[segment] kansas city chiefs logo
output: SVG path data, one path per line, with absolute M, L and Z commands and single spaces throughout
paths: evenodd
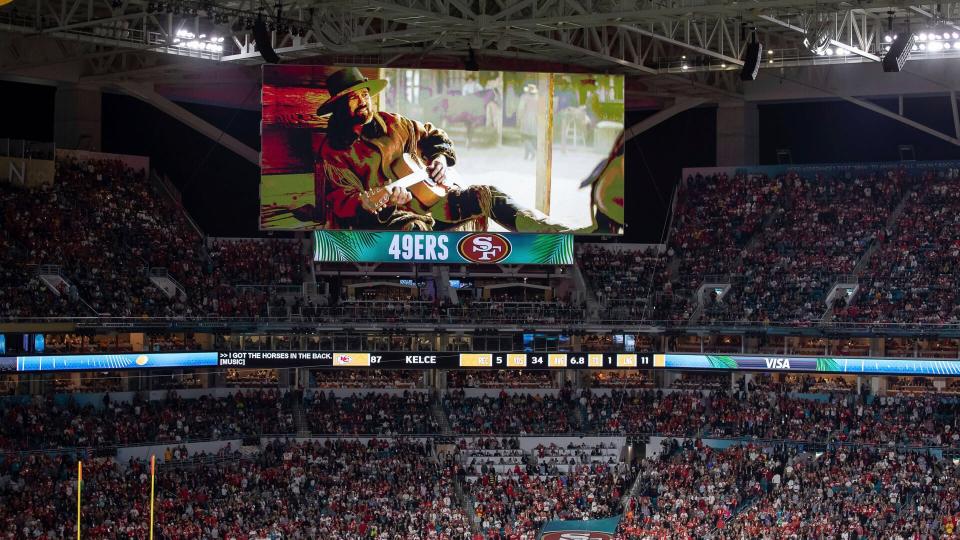
M 615 537 L 612 534 L 600 532 L 578 531 L 555 531 L 542 534 L 541 540 L 611 540 Z
M 475 233 L 463 237 L 458 244 L 458 252 L 464 258 L 472 262 L 481 263 L 495 263 L 504 260 L 512 252 L 512 247 L 509 241 L 505 236 L 494 233 Z
M 339 354 L 336 359 L 338 363 L 343 364 L 347 364 L 351 363 L 352 359 L 351 355 L 345 354 Z

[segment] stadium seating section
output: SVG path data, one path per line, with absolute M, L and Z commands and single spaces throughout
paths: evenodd
M 0 378 L 0 540 L 74 538 L 78 460 L 84 464 L 81 524 L 85 538 L 119 540 L 148 537 L 149 455 L 157 455 L 155 534 L 161 539 L 534 540 L 545 521 L 621 517 L 616 539 L 956 539 L 960 507 L 960 382 L 889 376 L 880 392 L 863 391 L 850 377 L 757 375 L 733 383 L 729 375 L 691 374 L 655 381 L 648 372 L 592 373 L 575 381 L 538 371 L 358 371 L 312 368 L 294 389 L 273 370 L 228 369 L 216 374 L 157 373 L 149 391 L 128 391 L 113 377 L 79 373 L 74 382 L 59 377 L 46 394 L 28 395 Z M 58 160 L 55 183 L 35 188 L 0 184 L 0 318 L 8 320 L 66 317 L 295 317 L 308 322 L 379 321 L 540 323 L 650 321 L 680 325 L 959 324 L 957 261 L 960 251 L 960 173 L 949 169 L 912 174 L 900 169 L 812 174 L 689 177 L 679 189 L 667 242 L 657 246 L 577 244 L 577 275 L 564 275 L 558 290 L 507 288 L 482 297 L 438 300 L 419 290 L 345 293 L 346 282 L 326 274 L 315 288 L 305 243 L 291 239 L 214 239 L 205 237 L 156 179 L 113 160 L 76 161 Z M 47 350 L 67 353 L 133 350 L 114 337 L 81 333 L 50 335 Z M 363 336 L 370 350 L 435 350 L 441 341 L 427 334 Z M 144 334 L 147 351 L 205 349 L 191 334 Z M 464 350 L 500 337 L 495 334 L 450 337 L 446 348 Z M 610 350 L 612 336 L 581 336 L 583 351 Z M 836 283 L 856 283 L 853 295 L 826 302 Z M 796 346 L 812 355 L 824 349 L 817 337 Z M 310 336 L 317 349 L 335 349 L 331 336 Z M 912 350 L 916 343 L 890 341 L 887 351 Z M 533 268 L 542 283 L 552 283 L 551 268 Z M 778 353 L 784 341 L 759 344 Z M 738 351 L 742 342 L 710 344 Z M 863 354 L 851 341 L 842 351 Z M 78 380 L 86 393 L 69 393 Z M 690 344 L 672 335 L 679 349 Z
M 531 390 L 476 390 L 482 397 L 439 396 L 413 389 L 317 391 L 316 395 L 257 390 L 183 398 L 173 393 L 150 400 L 116 401 L 107 397 L 81 406 L 67 394 L 33 401 L 3 401 L 0 447 L 0 538 L 63 538 L 71 536 L 75 459 L 84 461 L 83 527 L 90 538 L 140 538 L 146 525 L 147 465 L 137 446 L 150 443 L 158 459 L 156 523 L 162 538 L 400 538 L 531 539 L 546 520 L 602 518 L 621 514 L 619 538 L 805 538 L 845 534 L 861 538 L 912 538 L 916 533 L 948 538 L 960 514 L 960 469 L 946 453 L 960 450 L 957 422 L 960 398 L 930 392 L 867 398 L 849 393 L 791 394 L 800 387 L 769 391 L 760 382 L 749 395 L 704 389 L 619 391 L 600 388 L 574 399 L 562 392 L 555 399 Z M 627 459 L 639 443 L 647 450 L 636 461 Z
M 373 290 L 343 298 L 340 281 L 321 296 L 296 294 L 300 285 L 312 278 L 303 242 L 279 239 L 214 239 L 204 237 L 183 211 L 145 171 L 133 171 L 117 160 L 81 160 L 59 159 L 55 183 L 33 189 L 4 183 L 0 191 L 4 234 L 0 241 L 0 316 L 11 318 L 71 316 L 132 317 L 299 317 L 313 321 L 390 321 L 562 323 L 586 319 L 601 322 L 648 320 L 676 324 L 756 324 L 809 325 L 821 323 L 958 323 L 957 282 L 951 265 L 960 246 L 957 230 L 960 184 L 956 169 L 931 170 L 919 175 L 896 169 L 798 175 L 696 176 L 685 179 L 678 194 L 667 242 L 661 247 L 593 244 L 578 244 L 577 263 L 584 277 L 586 302 L 567 293 L 544 297 L 542 289 L 500 288 L 488 298 L 456 301 Z M 834 284 L 852 280 L 859 285 L 853 298 L 827 300 Z M 177 287 L 164 293 L 151 277 L 151 268 L 170 278 Z M 730 285 L 720 293 L 700 288 L 715 280 Z M 53 272 L 64 279 L 43 280 L 43 272 Z

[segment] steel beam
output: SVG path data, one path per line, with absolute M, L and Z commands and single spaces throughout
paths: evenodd
M 258 151 L 246 145 L 223 131 L 155 92 L 152 88 L 127 82 L 117 83 L 117 87 L 128 94 L 150 104 L 225 147 L 258 167 L 260 163 L 260 155 Z
M 837 95 L 837 97 L 854 104 L 897 121 L 927 134 L 960 147 L 960 128 L 957 128 L 957 136 L 953 137 L 911 119 L 888 110 L 880 106 L 864 100 L 850 96 L 842 95 Z M 954 111 L 956 111 L 956 103 L 954 100 Z M 955 113 L 954 117 L 955 123 L 955 127 L 957 126 Z
M 700 98 L 689 98 L 685 99 L 678 99 L 674 105 L 660 111 L 625 130 L 624 135 L 624 140 L 628 141 L 670 118 L 689 109 L 694 108 L 708 102 L 708 100 Z
M 849 44 L 841 42 L 836 39 L 831 39 L 829 43 L 835 47 L 839 47 L 872 61 L 879 62 L 881 57 Z M 803 34 L 805 33 L 804 29 L 769 15 L 759 15 L 758 18 L 781 26 L 789 30 Z

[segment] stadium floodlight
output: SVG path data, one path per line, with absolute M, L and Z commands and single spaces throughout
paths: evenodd
M 885 54 L 882 61 L 883 69 L 886 72 L 899 72 L 907 60 L 915 45 L 915 35 L 909 32 L 905 32 L 898 35 L 890 46 L 890 50 Z M 924 44 L 920 43 L 920 49 L 924 49 Z

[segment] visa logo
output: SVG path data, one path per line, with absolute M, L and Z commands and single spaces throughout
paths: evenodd
M 765 358 L 765 361 L 767 369 L 790 369 L 790 364 L 788 358 Z

